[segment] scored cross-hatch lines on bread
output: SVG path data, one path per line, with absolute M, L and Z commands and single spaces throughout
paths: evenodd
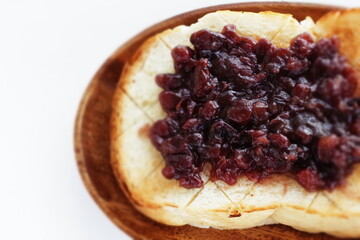
M 168 224 L 180 225 L 187 224 L 206 226 L 202 223 L 196 222 L 196 218 L 192 218 L 191 213 L 201 214 L 204 218 L 209 217 L 207 226 L 239 228 L 235 219 L 246 219 L 248 223 L 240 224 L 240 228 L 248 225 L 255 226 L 254 221 L 258 224 L 280 222 L 302 230 L 313 231 L 324 231 L 336 235 L 345 234 L 339 230 L 342 223 L 331 227 L 319 224 L 319 227 L 315 227 L 314 221 L 326 223 L 326 221 L 333 223 L 346 214 L 354 220 L 346 228 L 349 235 L 354 234 L 349 231 L 355 229 L 354 221 L 358 221 L 360 210 L 358 195 L 354 194 L 348 198 L 342 189 L 329 193 L 309 193 L 301 187 L 292 179 L 286 179 L 278 186 L 274 183 L 273 193 L 275 197 L 264 205 L 258 204 L 254 207 L 252 200 L 264 194 L 264 202 L 266 196 L 273 197 L 262 183 L 254 183 L 248 180 L 239 181 L 244 185 L 227 186 L 221 182 L 212 182 L 205 178 L 206 183 L 202 189 L 180 189 L 176 180 L 168 180 L 161 176 L 160 169 L 165 165 L 159 153 L 149 162 L 156 162 L 155 157 L 160 165 L 154 166 L 136 186 L 135 193 L 146 191 L 143 195 L 139 194 L 140 198 L 136 199 L 138 204 L 144 204 L 138 208 L 149 216 L 161 221 L 169 220 Z M 169 40 L 168 35 L 161 35 L 150 41 L 144 53 L 140 56 L 141 63 L 134 62 L 139 68 L 132 66 L 132 71 L 140 71 L 140 73 L 131 73 L 132 80 L 122 84 L 123 88 L 133 101 L 133 105 L 141 108 L 139 116 L 155 121 L 161 117 L 161 108 L 156 95 L 162 90 L 156 86 L 154 79 L 157 73 L 173 72 L 172 61 L 169 47 L 173 47 L 179 44 L 189 43 L 190 32 L 188 27 L 183 26 L 174 29 L 174 34 L 181 37 L 181 31 L 186 31 L 185 37 L 179 40 Z M 288 44 L 291 38 L 307 28 L 312 27 L 309 19 L 301 25 L 289 15 L 275 14 L 277 20 L 273 22 L 268 20 L 268 24 L 280 23 L 276 31 L 270 27 L 272 40 L 279 44 Z M 238 25 L 245 20 L 238 14 L 233 19 L 230 12 L 226 11 L 226 15 L 222 12 L 215 14 L 224 14 L 219 17 L 209 17 L 224 25 L 228 23 L 234 23 Z M 256 28 L 256 22 L 252 21 L 248 26 L 238 26 L 237 33 L 244 34 L 254 29 L 258 32 L 259 38 L 267 34 L 263 26 Z M 211 196 L 217 197 L 221 203 L 217 209 L 212 209 L 215 215 L 208 210 L 202 199 L 210 201 Z M 317 37 L 325 36 L 327 31 L 331 34 L 332 26 L 323 27 L 327 22 L 323 20 L 321 28 L 309 31 Z M 136 128 L 141 128 L 140 119 L 132 119 L 122 134 L 136 132 Z M 238 210 L 243 215 L 232 219 L 225 219 L 230 213 L 229 209 Z M 176 195 L 173 203 L 166 194 L 169 187 L 168 193 Z M 153 193 L 161 195 L 146 201 L 145 193 L 148 198 Z M 334 211 L 332 218 L 324 218 L 328 211 Z M 157 53 L 161 49 L 159 58 L 147 58 Z M 357 60 L 352 55 L 348 57 L 356 66 Z M 178 216 L 179 219 L 168 220 L 166 216 Z M 346 191 L 354 192 L 353 186 L 347 186 Z M 147 187 L 155 184 L 156 190 L 152 190 Z M 216 31 L 220 31 L 223 26 L 219 25 Z M 216 225 L 216 219 L 220 220 L 220 225 Z M 259 215 L 254 218 L 255 209 Z M 161 69 L 161 64 L 165 64 L 166 68 Z M 265 13 L 261 13 L 262 17 L 268 17 Z M 129 183 L 129 179 L 124 179 L 125 183 Z M 210 29 L 215 25 L 209 23 Z M 179 210 L 186 209 L 185 213 Z M 137 161 L 137 158 L 130 161 Z M 352 24 L 349 28 L 354 28 Z
M 333 215 L 342 217 L 346 217 L 346 213 L 333 201 L 326 194 L 326 192 L 319 192 L 316 197 L 312 203 L 305 212 L 311 213 L 314 212 L 325 216 L 329 216 Z M 320 209 L 321 211 L 318 210 Z

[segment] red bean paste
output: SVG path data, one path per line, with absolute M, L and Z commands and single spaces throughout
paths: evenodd
M 250 180 L 257 181 L 273 173 L 290 173 L 307 191 L 330 190 L 343 183 L 345 178 L 351 171 L 355 163 L 360 162 L 360 98 L 355 98 L 354 93 L 357 86 L 355 71 L 339 53 L 339 42 L 336 38 L 320 39 L 316 43 L 308 33 L 303 33 L 292 39 L 289 48 L 278 48 L 265 39 L 256 40 L 238 35 L 234 25 L 226 25 L 220 33 L 203 30 L 193 33 L 190 40 L 195 50 L 185 46 L 176 46 L 171 52 L 174 62 L 175 74 L 166 73 L 157 75 L 156 82 L 163 90 L 159 96 L 160 103 L 167 117 L 154 123 L 150 132 L 151 141 L 165 159 L 166 165 L 162 172 L 166 178 L 179 180 L 180 186 L 187 188 L 201 188 L 204 184 L 200 175 L 206 162 L 211 164 L 211 181 L 221 180 L 230 185 L 235 184 L 240 176 L 246 175 Z

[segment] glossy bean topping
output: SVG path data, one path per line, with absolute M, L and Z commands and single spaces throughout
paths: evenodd
M 159 96 L 160 103 L 167 117 L 154 123 L 149 134 L 154 145 L 161 153 L 167 164 L 161 172 L 166 178 L 178 180 L 180 185 L 186 188 L 202 187 L 204 183 L 200 175 L 206 163 L 211 164 L 211 181 L 221 180 L 230 185 L 235 184 L 240 176 L 244 175 L 255 182 L 271 174 L 284 173 L 294 176 L 301 185 L 309 191 L 315 191 L 325 189 L 331 190 L 344 182 L 345 178 L 352 170 L 354 163 L 360 162 L 360 98 L 354 97 L 357 81 L 355 71 L 339 53 L 339 42 L 336 38 L 322 39 L 315 42 L 308 33 L 299 34 L 291 42 L 289 48 L 278 48 L 265 39 L 258 40 L 238 35 L 233 25 L 226 25 L 220 34 L 207 30 L 201 30 L 191 35 L 192 50 L 189 46 L 176 46 L 171 53 L 174 61 L 175 73 L 166 73 L 157 75 L 156 82 L 163 90 Z

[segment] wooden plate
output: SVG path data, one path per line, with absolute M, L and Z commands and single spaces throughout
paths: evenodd
M 204 8 L 179 15 L 159 23 L 149 28 L 134 37 L 118 49 L 104 64 L 93 78 L 84 95 L 79 108 L 75 126 L 75 149 L 78 167 L 85 185 L 92 197 L 109 218 L 119 227 L 135 239 L 158 240 L 172 239 L 177 240 L 184 239 L 201 240 L 205 239 L 209 240 L 254 239 L 306 239 L 329 240 L 333 238 L 323 234 L 312 234 L 304 233 L 282 225 L 275 225 L 265 226 L 244 230 L 229 230 L 201 229 L 189 226 L 175 227 L 168 226 L 157 223 L 140 214 L 129 202 L 118 185 L 111 168 L 110 161 L 110 144 L 109 127 L 111 112 L 111 103 L 116 86 L 124 64 L 138 46 L 148 37 L 165 29 L 182 24 L 191 24 L 206 13 L 216 10 L 259 11 L 268 10 L 293 14 L 296 18 L 301 20 L 308 16 L 316 20 L 328 11 L 338 9 L 338 7 L 312 4 L 290 3 L 238 3 Z

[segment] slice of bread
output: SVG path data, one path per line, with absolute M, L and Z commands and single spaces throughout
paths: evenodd
M 148 137 L 148 130 L 153 122 L 165 117 L 158 101 L 158 95 L 161 90 L 155 83 L 155 76 L 160 73 L 170 73 L 174 71 L 170 50 L 178 44 L 192 46 L 188 39 L 192 33 L 204 28 L 220 32 L 225 24 L 235 24 L 239 34 L 257 39 L 266 38 L 279 47 L 287 47 L 291 39 L 302 32 L 309 32 L 316 39 L 336 35 L 340 38 L 342 44 L 341 51 L 355 67 L 360 69 L 360 48 L 357 43 L 360 42 L 360 33 L 357 29 L 360 22 L 360 9 L 340 12 L 330 13 L 319 20 L 316 25 L 309 17 L 300 23 L 290 15 L 271 12 L 256 13 L 223 11 L 207 14 L 191 26 L 179 26 L 161 33 L 147 40 L 137 51 L 124 69 L 114 99 L 111 135 L 112 162 L 115 173 L 122 188 L 137 209 L 152 219 L 168 225 L 183 225 L 188 224 L 200 227 L 210 227 L 226 229 L 240 229 L 269 224 L 280 223 L 309 232 L 322 232 L 341 237 L 360 237 L 360 193 L 358 185 L 360 181 L 360 166 L 356 166 L 355 171 L 347 178 L 347 184 L 332 191 L 308 192 L 293 179 L 283 175 L 272 175 L 260 183 L 255 183 L 244 177 L 240 178 L 235 186 L 230 186 L 220 181 L 215 182 L 209 181 L 209 169 L 207 168 L 201 176 L 205 183 L 203 188 L 185 189 L 175 180 L 169 180 L 162 176 L 161 169 L 166 165 L 160 154 L 153 146 Z

